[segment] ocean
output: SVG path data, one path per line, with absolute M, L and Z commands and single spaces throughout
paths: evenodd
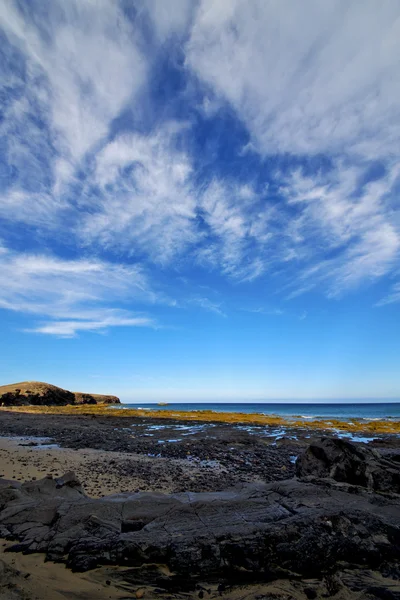
M 368 419 L 400 419 L 400 402 L 341 403 L 244 403 L 209 403 L 169 403 L 165 406 L 154 403 L 132 403 L 115 406 L 121 408 L 140 408 L 148 410 L 198 411 L 207 410 L 218 412 L 259 413 L 268 415 L 272 414 L 285 417 L 324 418 L 349 419 L 353 418 Z

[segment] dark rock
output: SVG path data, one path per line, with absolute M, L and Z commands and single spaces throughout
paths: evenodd
M 381 456 L 376 450 L 360 445 L 356 445 L 342 439 L 330 438 L 323 438 L 312 443 L 296 461 L 296 475 L 300 478 L 329 478 L 352 485 L 365 487 L 369 490 L 391 493 L 400 493 L 400 464 L 396 461 Z
M 63 561 L 74 571 L 83 571 L 103 565 L 124 566 L 120 571 L 112 570 L 114 575 L 137 586 L 152 585 L 171 591 L 177 590 L 193 592 L 197 598 L 206 589 L 201 585 L 211 581 L 226 598 L 236 583 L 265 582 L 286 578 L 296 582 L 304 595 L 295 598 L 340 597 L 375 598 L 400 598 L 400 587 L 395 580 L 400 578 L 400 496 L 396 492 L 397 481 L 390 460 L 363 446 L 325 438 L 314 442 L 298 460 L 297 471 L 300 478 L 266 483 L 241 484 L 225 491 L 169 494 L 138 492 L 127 492 L 95 500 L 86 496 L 73 472 L 54 479 L 50 477 L 21 484 L 0 479 L 0 532 L 17 543 L 6 551 L 43 552 L 48 560 Z M 359 590 L 366 590 L 367 596 L 357 596 Z M 379 474 L 385 467 L 390 475 Z M 355 596 L 345 595 L 353 589 Z
M 72 488 L 77 488 L 82 493 L 84 492 L 83 491 L 80 483 L 73 472 L 68 472 L 63 476 L 55 479 L 57 489 L 58 489 L 64 486 L 68 486 Z M 52 479 L 52 477 L 46 476 L 46 479 Z
M 280 577 L 325 577 L 326 587 L 333 594 L 343 584 L 335 575 L 338 564 L 346 564 L 349 568 L 370 567 L 378 572 L 400 558 L 400 501 L 398 497 L 387 498 L 362 490 L 355 496 L 333 481 L 319 485 L 293 479 L 275 483 L 242 485 L 224 492 L 206 493 L 185 493 L 166 495 L 155 493 L 126 493 L 96 500 L 86 497 L 77 485 L 72 473 L 58 480 L 46 479 L 26 483 L 10 491 L 0 485 L 0 523 L 18 543 L 10 551 L 45 552 L 48 560 L 67 560 L 67 565 L 74 570 L 81 571 L 108 564 L 134 568 L 140 584 L 140 572 L 146 577 L 145 565 L 164 564 L 172 574 L 169 585 L 181 586 L 207 579 L 217 581 L 225 578 L 231 582 L 247 580 L 269 580 Z

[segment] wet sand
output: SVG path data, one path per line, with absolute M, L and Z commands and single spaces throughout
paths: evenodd
M 27 555 L 11 553 L 4 553 L 4 549 L 12 544 L 0 538 L 0 600 L 132 600 L 140 598 L 144 600 L 196 600 L 200 598 L 207 600 L 307 600 L 307 596 L 299 590 L 297 584 L 286 580 L 278 580 L 274 582 L 221 588 L 221 586 L 210 584 L 199 585 L 197 591 L 185 593 L 169 593 L 155 587 L 137 585 L 121 581 L 122 567 L 104 567 L 92 570 L 85 573 L 73 573 L 63 564 L 45 562 L 42 554 L 33 554 Z M 329 596 L 329 581 L 310 580 L 309 585 L 320 590 L 319 598 Z M 342 593 L 335 595 L 335 600 L 365 600 L 365 595 L 358 593 L 349 595 Z
M 127 596 L 120 587 L 116 587 L 113 583 L 107 584 L 109 573 L 103 569 L 98 569 L 85 573 L 73 573 L 63 564 L 45 562 L 43 554 L 33 554 L 27 555 L 12 553 L 5 553 L 4 550 L 12 544 L 0 538 L 0 600 L 117 600 Z M 135 598 L 137 589 L 130 589 L 130 598 Z
M 54 479 L 72 470 L 81 482 L 86 494 L 95 498 L 127 491 L 152 491 L 156 490 L 168 493 L 179 491 L 184 487 L 206 487 L 205 479 L 209 479 L 208 486 L 214 482 L 226 479 L 227 473 L 221 464 L 216 461 L 206 461 L 143 456 L 139 454 L 88 449 L 78 450 L 56 447 L 45 438 L 2 437 L 0 441 L 0 476 L 6 479 L 20 481 L 40 479 L 50 474 Z

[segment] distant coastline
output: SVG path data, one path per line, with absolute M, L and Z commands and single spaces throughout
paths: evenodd
M 275 415 L 283 417 L 290 417 L 310 419 L 321 418 L 348 419 L 400 419 L 400 401 L 394 402 L 359 402 L 349 403 L 337 402 L 293 403 L 274 402 L 256 403 L 240 402 L 192 403 L 169 403 L 165 405 L 150 403 L 121 403 L 119 408 L 125 410 L 130 409 L 151 411 L 158 410 L 176 411 L 180 412 L 211 411 L 221 413 L 234 413 Z

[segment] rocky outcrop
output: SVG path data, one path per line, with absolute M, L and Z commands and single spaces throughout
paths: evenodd
M 152 582 L 165 589 L 188 589 L 200 581 L 269 581 L 279 578 L 328 578 L 335 589 L 347 585 L 340 573 L 373 569 L 382 578 L 400 578 L 400 496 L 392 492 L 385 494 L 368 491 L 368 481 L 360 479 L 358 484 L 334 481 L 319 470 L 314 481 L 293 479 L 265 484 L 246 484 L 224 492 L 164 494 L 154 493 L 125 493 L 95 500 L 86 496 L 72 473 L 57 479 L 48 478 L 22 484 L 0 480 L 0 536 L 18 541 L 10 551 L 43 552 L 50 561 L 66 561 L 70 568 L 80 571 L 91 569 L 101 565 L 119 565 L 133 569 L 125 572 L 127 577 L 134 573 L 135 581 Z M 398 598 L 387 594 L 376 597 Z M 347 576 L 353 583 L 358 579 Z
M 120 403 L 120 399 L 118 397 L 110 395 L 88 394 L 89 393 L 74 392 L 75 400 L 75 404 L 106 404 L 111 405 Z
M 400 493 L 400 463 L 388 457 L 383 457 L 375 450 L 366 446 L 352 443 L 342 439 L 332 438 L 324 438 L 314 441 L 296 461 L 296 475 L 301 478 L 331 478 L 338 482 L 344 482 L 352 485 L 364 487 L 371 491 Z
M 47 383 L 32 381 L 29 381 L 0 386 L 0 406 L 21 406 L 28 405 L 51 406 L 61 406 L 75 404 L 117 404 L 121 401 L 115 396 L 92 394 L 77 392 L 75 393 Z

